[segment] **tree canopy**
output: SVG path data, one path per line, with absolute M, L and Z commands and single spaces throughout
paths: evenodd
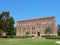
M 10 13 L 6 11 L 5 11 L 1 13 L 0 14 L 0 35 L 2 36 L 4 32 L 5 34 L 11 36 L 9 35 L 13 35 L 14 31 L 14 24 L 15 22 L 13 17 L 9 15 Z
M 49 28 L 48 26 L 45 30 L 45 34 L 49 34 L 52 33 L 51 30 L 50 26 Z
M 60 25 L 57 26 L 58 32 L 59 37 L 60 35 Z

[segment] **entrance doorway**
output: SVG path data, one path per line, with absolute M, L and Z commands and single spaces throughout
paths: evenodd
M 37 35 L 40 36 L 40 32 L 37 32 Z

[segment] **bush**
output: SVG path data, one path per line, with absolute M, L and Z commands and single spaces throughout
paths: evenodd
M 22 38 L 20 39 L 32 38 L 32 36 L 16 36 L 13 38 Z
M 43 38 L 50 39 L 60 39 L 60 36 L 50 35 L 46 35 L 42 37 L 45 37 Z
M 34 37 L 34 35 L 31 36 Z
M 14 38 L 14 36 L 1 36 L 0 38 Z
M 58 36 L 60 36 L 60 30 L 58 30 Z
M 26 36 L 1 36 L 0 38 L 22 38 L 20 39 L 32 38 L 34 36 L 30 35 L 32 36 L 24 35 Z

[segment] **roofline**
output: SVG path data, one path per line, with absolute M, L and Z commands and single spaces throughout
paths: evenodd
M 25 20 L 17 21 L 18 22 L 23 22 L 32 21 L 35 20 L 33 21 L 37 20 L 40 20 L 52 18 L 55 18 L 55 16 L 49 16 L 49 17 L 37 18 Z

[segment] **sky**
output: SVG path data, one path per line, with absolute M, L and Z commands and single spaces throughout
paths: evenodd
M 59 25 L 60 23 L 60 18 L 59 20 L 60 16 L 60 0 L 0 0 L 0 13 L 2 13 L 4 11 L 9 11 L 11 16 L 14 17 L 15 23 L 15 27 L 16 25 L 17 20 L 18 21 L 31 19 L 35 18 L 39 18 L 51 16 L 55 16 L 56 21 L 56 25 Z

